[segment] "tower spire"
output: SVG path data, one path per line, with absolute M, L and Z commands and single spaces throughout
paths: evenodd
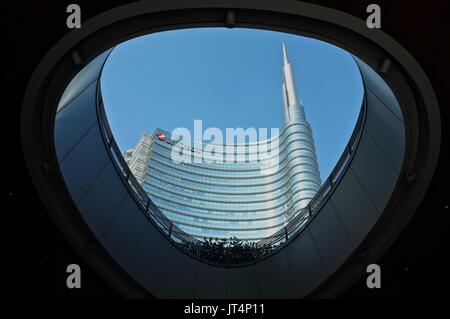
M 285 120 L 288 121 L 291 119 L 289 108 L 294 107 L 298 106 L 295 85 L 291 65 L 288 60 L 286 47 L 284 43 L 282 43 L 283 57 L 283 72 L 284 74 L 282 87 L 285 110 Z
M 283 41 L 282 45 L 283 53 L 284 60 L 284 64 L 288 64 L 289 63 L 288 61 L 285 45 Z

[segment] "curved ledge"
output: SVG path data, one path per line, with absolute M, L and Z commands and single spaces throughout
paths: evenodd
M 440 133 L 439 122 L 437 103 L 432 88 L 419 66 L 397 43 L 381 32 L 366 29 L 364 22 L 332 10 L 302 3 L 253 1 L 217 1 L 212 8 L 188 0 L 181 4 L 166 1 L 129 5 L 110 11 L 83 25 L 82 31 L 69 34 L 45 57 L 33 75 L 25 96 L 22 120 L 22 142 L 28 167 L 41 197 L 63 232 L 85 258 L 119 290 L 129 296 L 236 298 L 264 298 L 330 297 L 339 293 L 364 271 L 366 263 L 374 262 L 398 235 L 414 213 L 427 187 L 436 164 L 439 149 Z M 152 31 L 190 26 L 226 26 L 225 16 L 228 9 L 235 12 L 237 26 L 268 28 L 319 38 L 342 47 L 355 55 L 366 87 L 367 118 L 352 160 L 336 187 L 325 204 L 310 207 L 318 213 L 304 226 L 302 222 L 295 223 L 304 229 L 286 245 L 260 262 L 236 268 L 223 268 L 203 263 L 183 253 L 168 241 L 141 212 L 146 199 L 136 188 L 133 195 L 123 186 L 122 168 L 116 169 L 105 146 L 96 112 L 96 94 L 99 65 L 107 56 L 101 55 L 82 70 L 71 61 L 71 51 L 81 52 L 86 62 L 127 38 Z M 73 85 L 71 97 L 54 118 L 63 90 L 76 73 L 79 80 Z M 380 59 L 392 60 L 390 69 L 380 77 L 377 73 Z M 187 8 L 182 14 L 176 9 Z

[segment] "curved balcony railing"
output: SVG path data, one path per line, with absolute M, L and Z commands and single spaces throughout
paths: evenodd
M 366 95 L 364 95 L 360 112 L 352 135 L 342 155 L 330 175 L 306 207 L 293 214 L 293 218 L 282 228 L 270 236 L 257 242 L 237 242 L 232 239 L 226 242 L 214 241 L 202 241 L 184 232 L 169 219 L 164 214 L 152 201 L 132 173 L 125 161 L 111 131 L 105 112 L 99 84 L 97 90 L 97 114 L 104 141 L 107 146 L 109 154 L 115 165 L 118 172 L 129 191 L 147 217 L 166 238 L 183 251 L 195 258 L 207 263 L 226 267 L 241 266 L 254 263 L 267 257 L 279 250 L 287 243 L 295 238 L 321 209 L 331 195 L 347 169 L 357 148 L 364 126 L 366 111 Z

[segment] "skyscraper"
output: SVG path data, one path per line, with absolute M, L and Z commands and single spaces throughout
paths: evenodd
M 263 141 L 233 145 L 216 145 L 213 152 L 223 158 L 235 154 L 245 154 L 246 161 L 222 162 L 213 162 L 201 153 L 202 162 L 191 161 L 179 164 L 173 160 L 172 153 L 173 147 L 179 145 L 179 141 L 168 132 L 158 129 L 152 134 L 145 133 L 133 150 L 127 150 L 124 155 L 131 170 L 155 204 L 180 228 L 187 233 L 199 238 L 226 238 L 235 237 L 245 240 L 259 240 L 271 235 L 285 225 L 307 205 L 320 187 L 321 183 L 315 147 L 311 128 L 306 119 L 303 103 L 298 103 L 294 77 L 285 47 L 283 43 L 283 72 L 282 95 L 285 125 L 280 134 Z M 198 149 L 203 150 L 205 145 L 200 141 L 190 141 L 188 150 L 183 149 L 191 158 L 198 157 Z M 268 149 L 267 157 L 261 157 L 260 149 Z M 256 158 L 255 162 L 249 158 Z

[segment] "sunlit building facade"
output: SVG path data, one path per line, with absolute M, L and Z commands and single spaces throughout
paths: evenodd
M 306 206 L 321 186 L 321 181 L 312 131 L 306 118 L 303 104 L 298 102 L 292 69 L 283 44 L 283 72 L 282 95 L 285 125 L 279 134 L 263 141 L 233 145 L 216 144 L 214 148 L 214 159 L 202 152 L 201 161 L 194 160 L 206 146 L 203 142 L 189 141 L 189 147 L 183 147 L 183 151 L 191 160 L 180 163 L 174 160 L 173 154 L 174 147 L 180 147 L 179 140 L 168 132 L 158 129 L 152 134 L 145 133 L 134 149 L 126 151 L 124 155 L 131 170 L 155 204 L 160 208 L 165 215 L 187 233 L 199 238 L 226 238 L 235 237 L 245 240 L 259 240 L 269 236 L 284 226 Z M 234 155 L 235 161 L 213 161 L 218 158 L 229 158 Z M 260 155 L 263 149 L 264 156 Z

